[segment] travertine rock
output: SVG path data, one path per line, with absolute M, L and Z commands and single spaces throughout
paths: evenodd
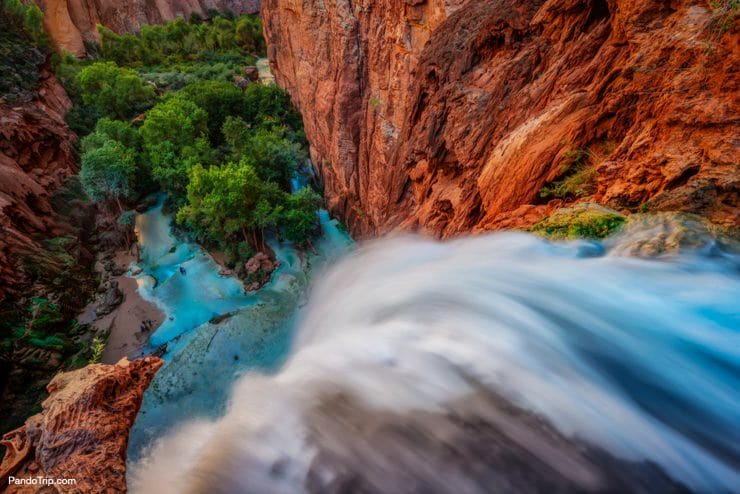
M 272 70 L 302 111 L 313 160 L 325 185 L 330 211 L 342 217 L 355 235 L 382 233 L 395 228 L 418 229 L 440 236 L 504 227 L 525 226 L 540 219 L 564 201 L 549 205 L 538 194 L 543 186 L 559 178 L 566 152 L 588 149 L 596 180 L 586 200 L 623 209 L 649 202 L 653 209 L 693 211 L 728 226 L 740 223 L 738 192 L 740 184 L 738 102 L 740 47 L 737 21 L 722 33 L 712 26 L 713 8 L 705 0 L 680 0 L 668 3 L 655 0 L 467 0 L 338 0 L 334 2 L 264 0 L 262 8 Z
M 0 490 L 10 493 L 34 493 L 40 486 L 7 484 L 9 475 L 19 479 L 38 476 L 57 479 L 76 479 L 75 485 L 57 485 L 50 492 L 91 493 L 108 492 L 122 492 L 126 491 L 125 464 L 129 430 L 133 424 L 145 391 L 163 361 L 155 356 L 129 362 L 125 359 L 115 365 L 93 364 L 78 370 L 57 375 L 47 386 L 50 396 L 42 403 L 43 411 L 27 420 L 24 426 L 5 435 L 2 442 L 8 449 L 0 467 Z
M 86 54 L 85 42 L 99 40 L 96 25 L 101 24 L 119 33 L 126 32 L 137 32 L 143 24 L 159 24 L 180 17 L 188 18 L 193 12 L 206 17 L 209 10 L 230 11 L 236 14 L 254 13 L 259 11 L 259 0 L 135 0 L 131 1 L 105 0 L 90 2 L 83 0 L 35 0 L 45 13 L 45 27 L 59 50 L 69 52 L 77 56 L 82 56 Z

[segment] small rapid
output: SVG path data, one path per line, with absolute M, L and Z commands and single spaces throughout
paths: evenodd
M 312 287 L 308 304 L 296 317 L 297 332 L 288 359 L 268 370 L 252 369 L 238 376 L 222 414 L 182 423 L 154 441 L 128 466 L 131 492 L 231 492 L 280 493 L 313 492 L 640 492 L 738 492 L 740 472 L 740 258 L 711 249 L 652 259 L 621 257 L 618 245 L 589 242 L 550 243 L 526 234 L 501 233 L 446 242 L 410 237 L 373 241 L 340 261 Z

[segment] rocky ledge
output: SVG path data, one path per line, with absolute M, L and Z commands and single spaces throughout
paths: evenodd
M 126 490 L 125 462 L 129 431 L 133 424 L 141 404 L 144 392 L 164 361 L 156 357 L 149 357 L 130 362 L 125 358 L 115 365 L 93 364 L 78 370 L 57 375 L 48 385 L 49 398 L 42 403 L 43 411 L 27 420 L 24 426 L 6 434 L 0 443 L 6 447 L 5 457 L 0 465 L 0 490 L 10 493 L 36 492 L 40 486 L 14 483 L 11 479 L 45 478 L 50 479 L 74 479 L 75 484 L 48 486 L 50 492 L 122 492 Z

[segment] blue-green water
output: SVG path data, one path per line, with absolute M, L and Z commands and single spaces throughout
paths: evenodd
M 338 259 L 353 248 L 353 241 L 324 210 L 318 212 L 323 235 L 315 243 L 315 252 L 306 253 L 296 250 L 291 244 L 268 241 L 281 265 L 274 271 L 270 282 L 256 293 L 244 294 L 242 282 L 233 277 L 219 275 L 220 267 L 199 245 L 176 238 L 172 230 L 172 218 L 162 212 L 163 197 L 155 207 L 137 217 L 136 225 L 142 260 L 131 268 L 132 272 L 142 271 L 136 276 L 141 294 L 161 308 L 166 317 L 164 322 L 150 338 L 149 351 L 166 343 L 165 363 L 145 395 L 143 404 L 130 438 L 129 458 L 136 459 L 152 438 L 160 436 L 182 421 L 202 417 L 216 417 L 223 413 L 233 381 L 248 370 L 273 371 L 284 358 L 290 346 L 297 312 L 312 273 L 322 270 L 328 262 Z M 208 323 L 214 316 L 231 316 L 217 324 Z

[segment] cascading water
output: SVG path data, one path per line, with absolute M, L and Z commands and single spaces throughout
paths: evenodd
M 243 492 L 268 493 L 325 492 L 686 492 L 738 492 L 740 474 L 740 258 L 711 251 L 647 260 L 618 256 L 619 246 L 582 242 L 555 245 L 527 235 L 507 233 L 440 243 L 413 237 L 372 242 L 336 265 L 313 289 L 301 319 L 292 355 L 275 374 L 250 373 L 239 378 L 223 418 L 189 422 L 161 438 L 129 470 L 132 492 Z

